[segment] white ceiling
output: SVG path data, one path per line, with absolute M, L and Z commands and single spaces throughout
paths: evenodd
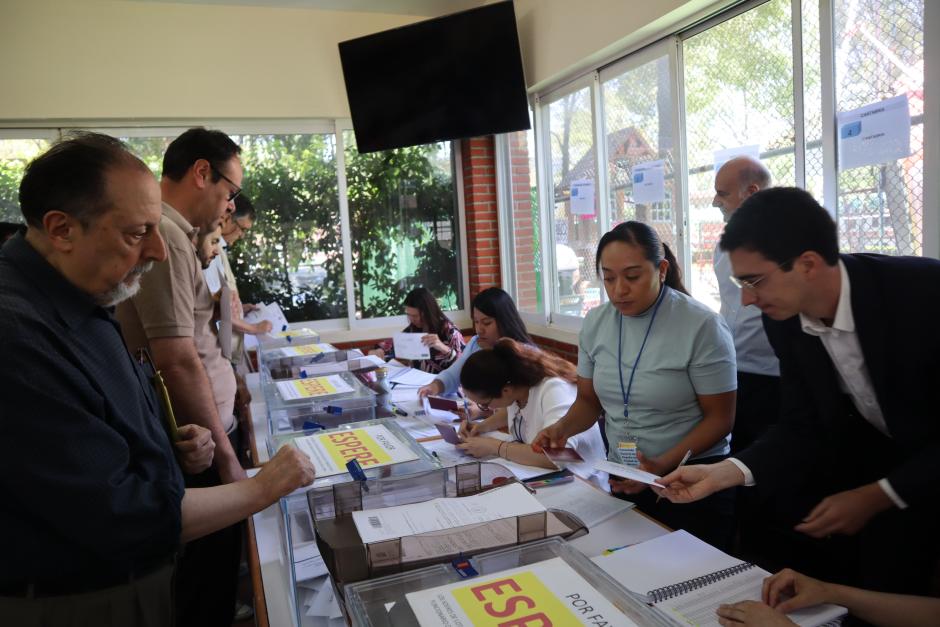
M 481 6 L 487 3 L 487 0 L 129 0 L 136 2 L 193 4 L 202 5 L 224 5 L 257 6 L 276 8 L 294 8 L 341 11 L 396 14 L 435 17 Z

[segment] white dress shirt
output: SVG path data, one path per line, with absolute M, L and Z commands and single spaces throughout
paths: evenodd
M 716 247 L 713 260 L 714 268 L 720 295 L 720 314 L 725 320 L 733 336 L 736 355 L 737 371 L 768 376 L 779 376 L 779 362 L 767 338 L 763 327 L 760 310 L 754 306 L 743 306 L 741 302 L 741 290 L 730 281 L 732 270 L 728 253 Z
M 841 259 L 838 263 L 841 277 L 840 294 L 832 326 L 828 326 L 818 319 L 799 314 L 803 332 L 819 337 L 835 368 L 840 389 L 849 395 L 862 417 L 886 436 L 891 436 L 875 393 L 856 331 L 851 304 L 851 287 L 848 274 Z M 877 483 L 899 508 L 904 509 L 908 506 L 897 494 L 886 478 Z M 755 481 L 751 472 L 741 461 L 731 457 L 731 461 L 745 474 L 745 485 L 754 485 Z

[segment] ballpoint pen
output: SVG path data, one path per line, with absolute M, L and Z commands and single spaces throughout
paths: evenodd
M 677 469 L 683 466 L 690 459 L 692 452 L 690 448 L 683 457 L 676 468 Z M 661 499 L 663 495 L 659 494 L 656 500 L 657 504 Z

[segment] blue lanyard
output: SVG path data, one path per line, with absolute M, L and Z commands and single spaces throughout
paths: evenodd
M 660 305 L 666 292 L 667 287 L 663 285 L 652 312 L 651 318 L 642 343 L 634 362 L 627 387 L 624 389 L 623 375 L 622 370 L 622 321 L 624 316 L 621 314 L 618 318 L 618 361 L 619 377 L 624 406 L 624 418 L 628 418 L 628 404 L 634 378 L 640 358 L 644 349 L 657 313 Z

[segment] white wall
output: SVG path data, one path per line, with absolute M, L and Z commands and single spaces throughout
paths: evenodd
M 564 81 L 650 37 L 665 32 L 690 16 L 709 7 L 717 7 L 729 4 L 726 0 L 514 0 L 527 83 L 530 91 L 539 91 L 559 81 Z
M 0 0 L 0 121 L 75 119 L 337 118 L 349 117 L 337 46 L 337 42 L 424 19 L 413 16 L 277 8 L 133 2 L 122 0 Z

